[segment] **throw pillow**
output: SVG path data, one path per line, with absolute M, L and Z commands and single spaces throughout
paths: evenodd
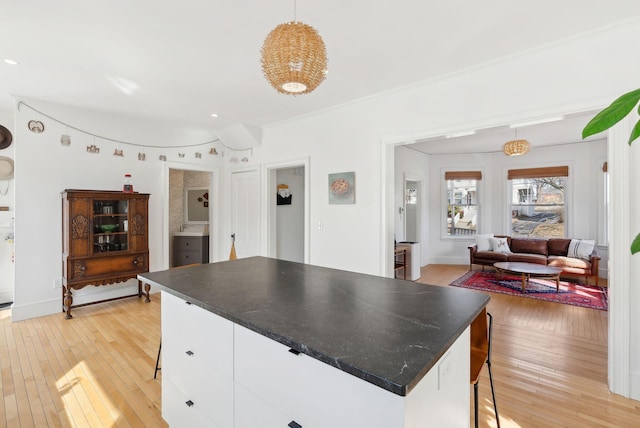
M 595 240 L 572 239 L 570 243 L 567 255 L 569 257 L 575 258 L 579 258 L 585 260 L 589 260 L 590 256 L 593 251 L 595 244 Z
M 476 235 L 476 239 L 477 251 L 492 251 L 492 248 L 490 238 L 492 238 L 495 236 L 492 234 L 485 234 L 481 235 Z
M 510 254 L 512 252 L 509 247 L 508 243 L 507 238 L 498 238 L 492 237 L 494 238 L 490 238 L 490 239 L 492 246 L 492 250 L 496 252 L 506 253 Z

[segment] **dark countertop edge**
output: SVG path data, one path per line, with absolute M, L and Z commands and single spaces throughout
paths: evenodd
M 491 297 L 487 296 L 485 304 L 456 331 L 431 361 L 429 365 L 426 365 L 408 385 L 401 385 L 380 377 L 349 364 L 345 364 L 320 352 L 318 352 L 288 338 L 265 330 L 259 327 L 232 316 L 191 297 L 146 278 L 140 273 L 138 279 L 182 299 L 224 318 L 232 322 L 278 342 L 295 350 L 325 363 L 331 366 L 400 396 L 406 396 L 424 377 L 435 365 L 487 305 Z

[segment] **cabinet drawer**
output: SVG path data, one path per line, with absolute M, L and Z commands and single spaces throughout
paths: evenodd
M 208 366 L 233 379 L 233 323 L 193 304 L 189 304 L 184 300 L 162 290 L 161 296 L 162 308 L 161 318 L 162 330 L 163 353 L 169 353 L 174 352 L 182 354 L 188 351 L 192 352 L 195 361 L 205 361 Z
M 201 252 L 196 250 L 197 251 L 186 251 L 174 252 L 173 257 L 173 265 L 174 267 L 187 265 L 197 263 L 203 263 L 203 256 Z
M 174 251 L 187 250 L 200 250 L 203 245 L 203 241 L 202 237 L 174 237 Z
M 163 382 L 169 382 L 182 393 L 189 400 L 197 404 L 201 412 L 205 413 L 209 419 L 215 422 L 216 426 L 229 427 L 233 426 L 233 380 L 197 354 L 177 349 L 166 345 L 163 349 L 162 362 Z
M 148 253 L 135 253 L 133 254 L 127 254 L 112 256 L 95 258 L 69 259 L 67 263 L 67 278 L 68 282 L 81 281 L 93 278 L 97 278 L 131 273 L 146 272 L 148 269 Z
M 397 426 L 398 418 L 402 411 L 403 398 L 304 354 L 296 354 L 289 352 L 289 348 L 275 341 L 235 324 L 234 329 L 235 343 L 235 381 L 272 406 L 281 413 L 290 417 L 304 427 L 351 426 L 361 426 L 386 428 Z
M 299 422 L 287 417 L 279 412 L 273 407 L 263 400 L 259 398 L 240 385 L 236 385 L 234 393 L 235 399 L 235 423 L 234 428 L 254 428 L 258 427 L 265 428 L 287 428 L 291 422 Z
M 162 387 L 162 417 L 168 423 L 169 427 L 207 427 L 226 428 L 233 425 L 222 425 L 210 419 L 204 410 L 210 404 L 203 402 L 195 401 L 182 392 L 163 376 Z M 190 399 L 194 403 L 190 405 L 187 403 Z

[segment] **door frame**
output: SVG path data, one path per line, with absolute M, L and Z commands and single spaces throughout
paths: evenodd
M 169 269 L 170 265 L 169 254 L 171 239 L 169 232 L 169 220 L 170 200 L 169 196 L 170 184 L 170 169 L 188 171 L 207 172 L 210 174 L 209 191 L 209 199 L 210 203 L 209 216 L 209 258 L 210 262 L 218 261 L 219 257 L 218 244 L 219 240 L 221 193 L 220 173 L 219 168 L 208 165 L 202 165 L 168 161 L 163 164 L 163 201 L 162 254 L 162 269 Z
M 304 250 L 304 263 L 310 263 L 310 217 L 310 171 L 309 167 L 311 158 L 307 157 L 280 162 L 264 164 L 262 170 L 262 183 L 261 196 L 262 212 L 267 214 L 263 216 L 261 225 L 262 235 L 261 243 L 262 241 L 261 254 L 268 257 L 276 257 L 276 186 L 277 188 L 276 171 L 280 169 L 298 167 L 304 167 L 304 242 L 303 246 Z

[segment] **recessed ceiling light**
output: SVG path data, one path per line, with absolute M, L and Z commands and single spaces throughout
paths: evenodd
M 554 117 L 551 117 L 533 120 L 529 121 L 525 121 L 509 125 L 510 128 L 517 128 L 526 126 L 546 123 L 563 120 L 565 116 L 558 116 Z
M 13 65 L 19 65 L 19 62 L 11 59 L 4 59 L 4 61 L 6 64 Z
M 216 118 L 220 116 L 216 113 L 212 113 L 211 116 L 211 117 Z
M 459 137 L 468 136 L 476 134 L 476 131 L 474 130 L 470 130 L 472 131 L 467 131 L 449 134 L 445 135 L 445 138 L 454 138 Z

